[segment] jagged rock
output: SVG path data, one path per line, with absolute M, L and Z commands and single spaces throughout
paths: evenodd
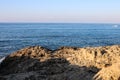
M 110 80 L 119 79 L 120 77 L 120 65 L 119 61 L 120 57 L 120 45 L 113 45 L 115 46 L 97 47 L 88 47 L 84 48 L 68 47 L 62 47 L 58 49 L 53 51 L 39 46 L 28 47 L 20 50 L 11 54 L 7 56 L 0 66 L 0 80 L 82 80 L 91 80 L 95 79 L 102 80 Z M 103 75 L 106 74 L 107 78 Z M 110 72 L 113 71 L 113 73 Z

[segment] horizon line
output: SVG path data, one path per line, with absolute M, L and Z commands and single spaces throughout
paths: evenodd
M 26 23 L 31 24 L 29 23 L 34 24 L 46 24 L 44 23 L 49 24 L 120 24 L 120 23 L 116 22 L 0 22 L 0 24 L 23 24 L 21 23 L 28 24 Z

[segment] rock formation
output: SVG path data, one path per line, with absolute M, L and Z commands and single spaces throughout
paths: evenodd
M 7 56 L 0 66 L 0 80 L 94 80 L 92 79 L 99 80 L 119 80 L 120 78 L 120 61 L 119 63 L 120 55 L 120 45 L 113 45 L 115 46 L 96 47 L 76 48 L 78 47 L 62 47 L 56 50 L 51 50 L 38 46 L 29 47 L 22 49 Z

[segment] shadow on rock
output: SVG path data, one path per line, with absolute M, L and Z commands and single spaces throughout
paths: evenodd
M 0 80 L 82 80 L 80 79 L 85 80 L 92 80 L 93 76 L 98 72 L 98 69 L 94 67 L 88 67 L 82 66 L 84 67 L 78 67 L 80 66 L 70 64 L 66 59 L 62 58 L 54 58 L 48 59 L 44 61 L 40 61 L 39 59 L 32 58 L 24 56 L 19 57 L 15 56 L 17 57 L 13 56 L 15 57 L 9 57 L 7 58 L 1 63 L 0 68 Z

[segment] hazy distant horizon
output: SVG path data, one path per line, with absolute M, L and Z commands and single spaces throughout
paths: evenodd
M 113 24 L 114 26 L 114 24 L 118 25 L 116 24 L 120 25 L 120 23 L 119 23 L 115 22 L 117 23 L 107 22 L 109 23 L 105 22 L 104 23 L 100 22 L 96 22 L 98 23 L 92 22 L 0 22 L 0 24 Z
M 0 0 L 0 22 L 3 23 L 120 23 L 120 4 L 119 6 L 120 0 L 102 0 L 98 1 L 92 0 L 58 0 L 33 0 Z

